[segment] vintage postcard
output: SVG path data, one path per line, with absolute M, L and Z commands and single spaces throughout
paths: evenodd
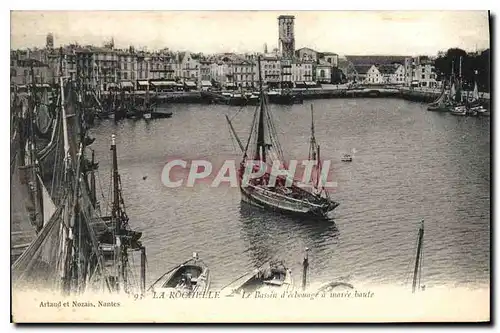
M 12 321 L 16 323 L 43 322 L 154 322 L 158 323 L 311 322 L 337 323 L 438 322 L 490 322 L 491 228 L 490 12 L 479 11 L 12 11 L 10 63 L 10 136 Z

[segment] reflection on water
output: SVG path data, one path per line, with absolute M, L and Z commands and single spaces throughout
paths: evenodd
M 251 254 L 252 262 L 255 266 L 259 266 L 270 260 L 283 258 L 277 256 L 293 257 L 292 262 L 287 265 L 293 266 L 303 253 L 307 246 L 313 253 L 331 242 L 334 242 L 338 235 L 338 230 L 333 220 L 325 220 L 323 219 L 280 214 L 272 212 L 252 206 L 244 202 L 240 202 L 240 215 L 242 239 L 246 242 L 247 251 Z M 301 249 L 300 244 L 304 245 Z

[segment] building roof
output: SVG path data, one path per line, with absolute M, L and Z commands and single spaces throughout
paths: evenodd
M 331 67 L 332 65 L 331 63 L 326 61 L 327 60 L 321 59 L 319 59 L 317 65 L 320 66 L 326 66 Z
M 347 60 L 352 62 L 355 66 L 360 65 L 384 65 L 394 63 L 404 63 L 404 61 L 407 56 L 379 55 L 364 55 L 360 56 L 354 55 L 346 55 Z
M 312 51 L 316 53 L 319 53 L 315 50 L 307 47 L 303 47 L 296 50 L 297 53 L 302 50 L 305 50 Z
M 377 68 L 381 74 L 394 74 L 396 71 L 398 67 L 393 65 L 378 65 Z
M 349 60 L 343 58 L 339 58 L 338 61 L 338 67 L 341 68 L 345 68 L 350 67 L 348 66 L 352 65 L 352 63 L 348 61 Z
M 357 73 L 360 74 L 366 74 L 368 71 L 372 66 L 373 65 L 354 65 L 354 67 Z

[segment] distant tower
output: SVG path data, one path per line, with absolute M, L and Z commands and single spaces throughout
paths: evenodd
M 266 42 L 264 45 L 264 53 L 267 54 L 268 52 L 268 47 Z
M 287 15 L 282 15 L 278 17 L 279 31 L 279 44 L 280 52 L 283 58 L 288 59 L 292 59 L 294 54 L 295 49 L 294 26 L 294 21 L 295 17 Z
M 46 38 L 46 48 L 49 49 L 53 49 L 54 45 L 54 37 L 52 33 L 49 33 Z

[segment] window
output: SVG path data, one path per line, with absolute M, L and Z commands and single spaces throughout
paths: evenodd
M 421 77 L 423 79 L 425 79 L 425 74 L 422 74 Z

